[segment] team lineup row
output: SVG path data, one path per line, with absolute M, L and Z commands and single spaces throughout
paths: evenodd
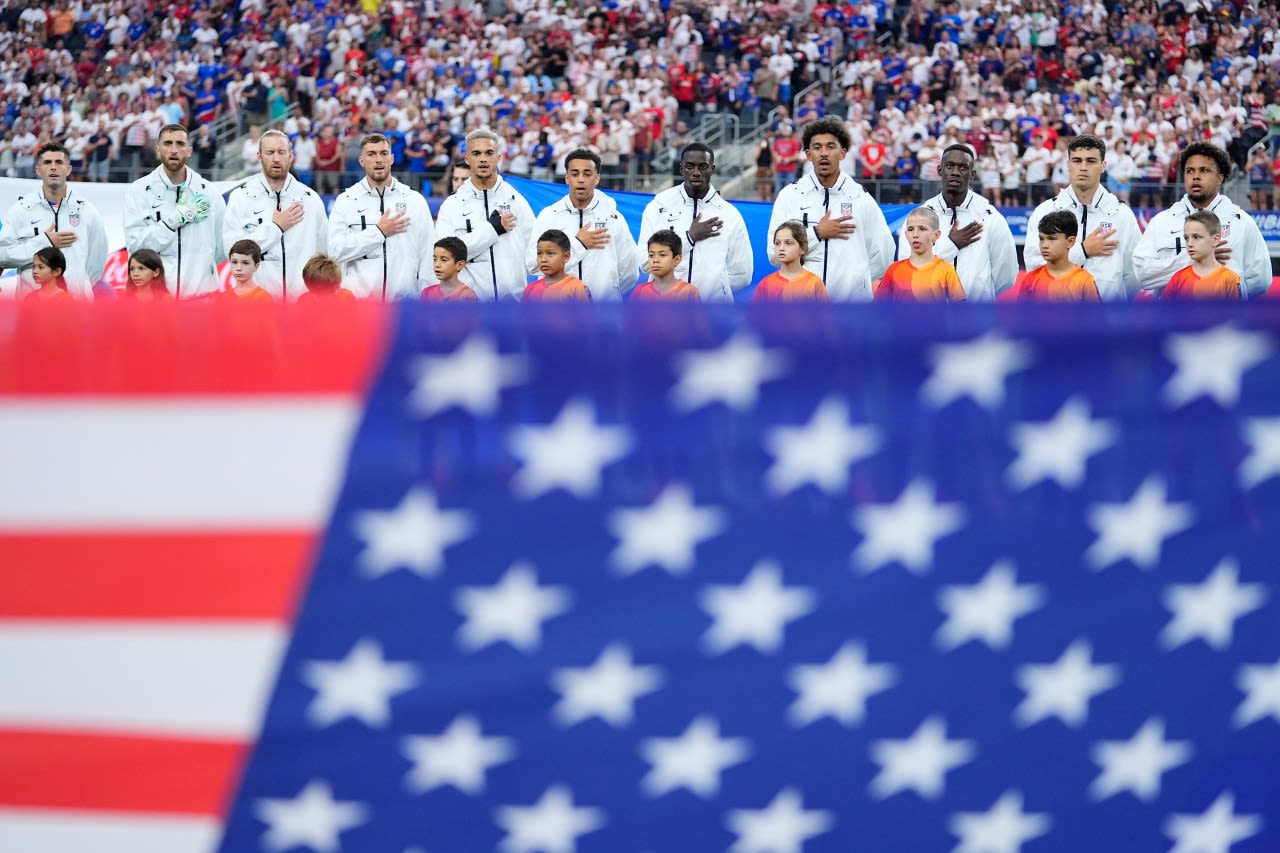
M 162 259 L 168 290 L 181 300 L 218 294 L 217 263 L 236 241 L 250 239 L 262 250 L 255 282 L 274 299 L 294 300 L 306 292 L 301 269 L 316 254 L 328 254 L 341 265 L 343 286 L 359 298 L 412 299 L 438 280 L 433 259 L 438 237 L 455 237 L 465 246 L 466 262 L 457 271 L 457 280 L 481 300 L 519 299 L 530 274 L 539 271 L 539 237 L 558 230 L 569 239 L 564 267 L 597 301 L 623 298 L 649 268 L 650 236 L 659 231 L 673 231 L 681 242 L 674 278 L 691 284 L 705 301 L 728 301 L 751 282 L 755 256 L 742 214 L 713 187 L 714 151 L 696 142 L 680 152 L 683 182 L 654 196 L 644 211 L 637 241 L 612 199 L 599 189 L 600 157 L 586 148 L 566 157 L 568 194 L 535 215 L 528 203 L 500 174 L 501 140 L 487 128 L 469 133 L 464 157 L 471 174 L 442 204 L 434 222 L 425 197 L 393 178 L 391 144 L 378 133 L 364 137 L 359 159 L 366 176 L 336 198 L 327 216 L 321 196 L 292 177 L 289 138 L 270 131 L 260 139 L 261 172 L 233 189 L 225 202 L 212 185 L 187 165 L 192 150 L 186 129 L 174 124 L 161 130 L 156 150 L 161 165 L 127 189 L 124 230 L 130 255 L 149 249 Z M 1075 223 L 1064 261 L 1087 271 L 1101 299 L 1121 300 L 1160 293 L 1180 270 L 1193 265 L 1184 228 L 1190 214 L 1211 211 L 1221 231 L 1211 237 L 1213 255 L 1237 275 L 1241 297 L 1258 297 L 1272 284 L 1269 253 L 1257 223 L 1219 190 L 1232 168 L 1226 152 L 1210 143 L 1192 143 L 1179 156 L 1186 195 L 1140 230 L 1133 211 L 1101 185 L 1106 144 L 1091 136 L 1079 136 L 1069 146 L 1071 185 L 1035 209 L 1028 223 L 1024 262 L 1029 273 L 1047 265 L 1036 236 L 1046 215 L 1066 211 Z M 904 227 L 896 243 L 876 200 L 839 168 L 850 143 L 844 124 L 823 118 L 804 126 L 803 147 L 812 169 L 777 195 L 768 229 L 769 257 L 788 281 L 801 270 L 821 282 L 826 297 L 838 301 L 870 300 L 894 258 L 922 257 Z M 57 247 L 65 259 L 63 279 L 70 295 L 90 298 L 105 268 L 107 246 L 100 216 L 69 184 L 70 160 L 65 149 L 52 143 L 42 148 L 36 165 L 42 188 L 19 198 L 9 211 L 0 238 L 0 265 L 19 270 L 19 295 L 40 288 L 32 274 L 38 250 Z M 944 151 L 941 164 L 942 192 L 925 203 L 935 234 L 930 254 L 954 268 L 962 298 L 987 302 L 1013 287 L 1020 271 L 1010 226 L 996 208 L 970 188 L 975 164 L 971 149 L 958 144 Z M 800 251 L 798 262 L 775 249 L 780 226 L 787 222 Z

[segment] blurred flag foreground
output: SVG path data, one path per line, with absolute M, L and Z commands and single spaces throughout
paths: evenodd
M 658 306 L 470 312 L 358 306 L 341 312 L 120 304 L 0 313 L 0 850 L 18 853 L 192 853 L 311 850 L 321 853 L 683 853 L 1152 851 L 1274 853 L 1280 846 L 1280 315 L 1269 305 L 933 308 L 788 306 L 695 313 Z

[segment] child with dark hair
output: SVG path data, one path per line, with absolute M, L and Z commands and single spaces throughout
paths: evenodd
M 558 229 L 549 229 L 538 238 L 536 249 L 536 261 L 543 278 L 527 286 L 523 295 L 523 301 L 590 300 L 590 294 L 583 280 L 565 273 L 565 265 L 569 262 L 571 248 L 568 236 Z
M 31 275 L 38 289 L 26 295 L 23 301 L 42 301 L 50 299 L 62 300 L 70 298 L 67 288 L 65 273 L 67 264 L 64 254 L 60 249 L 51 246 L 39 249 L 34 254 Z
M 466 244 L 457 236 L 448 236 L 435 241 L 433 253 L 433 271 L 439 283 L 424 288 L 420 297 L 425 301 L 451 301 L 478 302 L 478 295 L 458 278 L 458 274 L 468 263 Z
M 262 254 L 260 246 L 253 240 L 242 239 L 235 242 L 228 251 L 228 261 L 233 281 L 233 286 L 224 292 L 227 298 L 250 301 L 272 301 L 269 293 L 256 284 L 254 277 L 261 264 Z
M 126 295 L 141 301 L 149 301 L 170 299 L 171 295 L 165 281 L 165 270 L 161 256 L 156 251 L 149 249 L 139 249 L 130 256 L 125 291 Z
M 670 229 L 655 231 L 648 240 L 647 251 L 651 280 L 637 286 L 630 296 L 631 300 L 642 301 L 652 300 L 701 302 L 701 298 L 698 289 L 688 282 L 676 278 L 675 271 L 682 259 L 683 246 L 680 236 Z
M 1019 289 L 1019 299 L 1062 301 L 1100 301 L 1100 295 L 1092 275 L 1069 260 L 1068 253 L 1077 241 L 1078 222 L 1074 214 L 1065 210 L 1058 210 L 1045 215 L 1038 224 L 1039 246 L 1046 265 L 1026 274 Z

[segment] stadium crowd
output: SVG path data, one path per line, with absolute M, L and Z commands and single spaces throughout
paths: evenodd
M 1177 152 L 1191 141 L 1211 140 L 1249 171 L 1256 205 L 1272 206 L 1280 196 L 1279 13 L 1275 4 L 1225 0 L 1149 0 L 1133 3 L 960 0 L 829 2 L 727 0 L 711 3 L 606 0 L 598 8 L 531 0 L 495 4 L 402 0 L 154 2 L 56 0 L 48 6 L 0 0 L 1 175 L 33 177 L 36 151 L 50 139 L 66 143 L 75 172 L 91 181 L 132 180 L 157 165 L 152 153 L 161 127 L 174 122 L 192 127 L 196 167 L 213 177 L 217 140 L 205 127 L 229 114 L 242 129 L 278 121 L 293 141 L 297 177 L 329 195 L 359 178 L 359 140 L 373 130 L 389 137 L 397 170 L 410 184 L 446 192 L 446 176 L 468 130 L 487 125 L 500 134 L 507 172 L 539 178 L 563 176 L 565 153 L 586 145 L 601 154 L 604 187 L 619 188 L 628 173 L 642 186 L 663 187 L 671 180 L 649 170 L 655 152 L 680 148 L 706 113 L 732 113 L 748 128 L 778 111 L 756 160 L 761 197 L 769 199 L 796 174 L 793 138 L 805 122 L 827 114 L 844 118 L 852 140 L 846 168 L 885 201 L 919 201 L 937 191 L 942 150 L 962 140 L 978 152 L 978 180 L 986 197 L 1000 204 L 1035 204 L 1066 184 L 1065 138 L 1088 132 L 1107 141 L 1109 186 L 1122 198 L 1151 208 L 1169 203 L 1178 194 Z M 255 169 L 256 139 L 234 171 Z M 1268 165 L 1250 148 L 1266 138 Z

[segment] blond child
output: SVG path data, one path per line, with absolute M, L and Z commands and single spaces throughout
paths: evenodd
M 941 237 L 940 224 L 937 212 L 927 207 L 917 207 L 909 213 L 904 223 L 903 232 L 910 247 L 910 256 L 890 265 L 874 294 L 876 300 L 893 301 L 934 301 L 957 302 L 965 301 L 966 297 L 957 273 L 952 264 L 935 256 L 933 250 L 936 241 Z
M 299 298 L 299 302 L 320 303 L 335 300 L 343 301 L 354 300 L 354 294 L 349 290 L 342 287 L 342 272 L 340 264 L 333 258 L 323 253 L 317 253 L 304 264 L 301 275 L 307 291 Z
M 773 234 L 774 257 L 780 269 L 762 279 L 752 297 L 752 301 L 825 301 L 829 298 L 825 285 L 819 277 L 802 266 L 809 247 L 806 229 L 799 221 L 789 220 L 782 223 Z
M 1241 298 L 1240 276 L 1235 271 L 1219 262 L 1215 251 L 1222 241 L 1220 218 L 1210 210 L 1201 210 L 1188 215 L 1183 226 L 1183 235 L 1192 264 L 1175 272 L 1161 295 L 1161 299 L 1226 299 L 1237 300 Z

